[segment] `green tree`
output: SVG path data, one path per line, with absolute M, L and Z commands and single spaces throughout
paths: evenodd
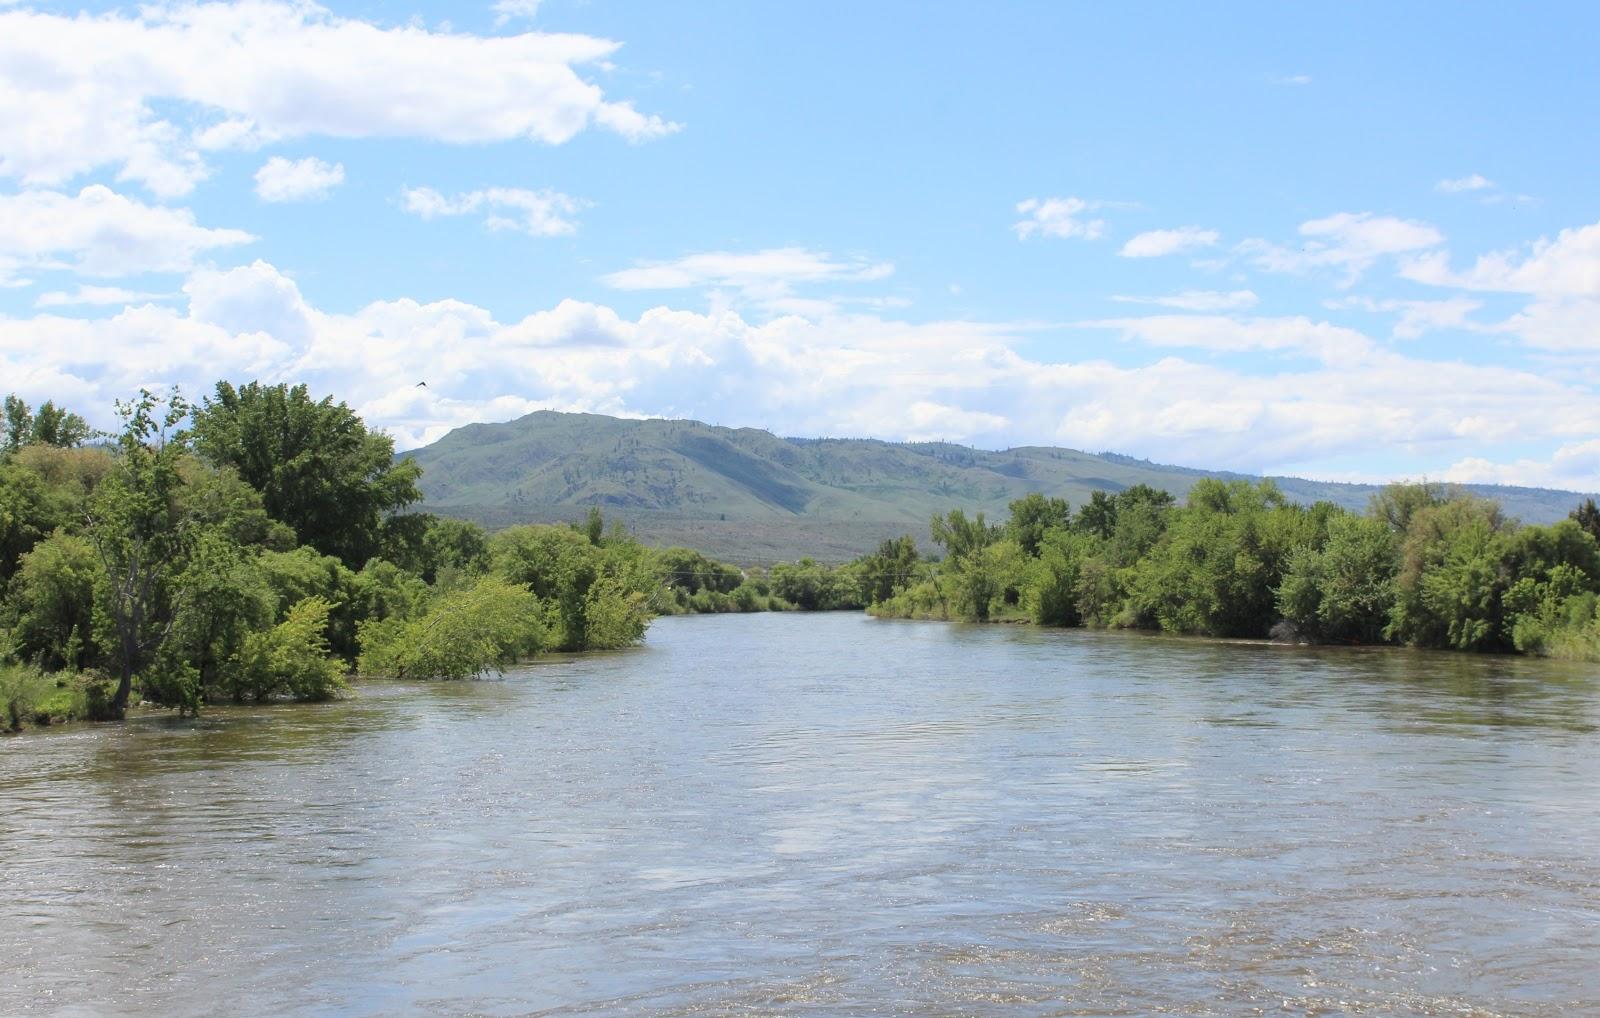
M 1080 601 L 1085 562 L 1091 558 L 1096 547 L 1096 539 L 1085 532 L 1055 529 L 1045 534 L 1037 556 L 1026 568 L 1021 604 L 1037 624 L 1055 626 L 1077 626 L 1083 622 Z
M 193 433 L 196 450 L 213 464 L 230 466 L 262 494 L 268 514 L 294 528 L 298 542 L 340 559 L 350 568 L 358 568 L 381 550 L 385 518 L 418 500 L 420 468 L 410 459 L 395 461 L 392 438 L 369 430 L 347 406 L 328 397 L 313 401 L 305 386 L 248 384 L 237 387 L 222 381 L 194 416 Z
M 283 620 L 292 606 L 308 598 L 319 597 L 330 605 L 328 637 L 333 653 L 347 661 L 353 662 L 358 652 L 357 627 L 360 620 L 355 607 L 360 596 L 356 576 L 337 557 L 319 554 L 314 548 L 303 546 L 287 552 L 267 552 L 260 555 L 256 563 L 276 600 L 275 621 Z
M 4 399 L 3 437 L 3 444 L 0 444 L 0 451 L 10 454 L 29 442 L 32 434 L 33 420 L 30 408 L 26 402 L 12 393 Z
M 45 401 L 34 414 L 26 402 L 13 394 L 6 397 L 4 403 L 3 432 L 0 436 L 0 452 L 12 453 L 26 446 L 36 444 L 62 448 L 74 447 L 81 444 L 93 434 L 86 421 L 77 414 L 56 406 L 52 401 Z
M 1394 577 L 1398 566 L 1396 536 L 1381 519 L 1339 513 L 1329 518 L 1326 543 L 1320 548 L 1303 544 L 1291 556 L 1277 595 L 1278 612 L 1302 634 L 1324 642 L 1380 642 L 1395 599 Z
M 980 512 L 970 520 L 962 509 L 953 509 L 943 516 L 936 514 L 931 521 L 930 534 L 933 542 L 946 548 L 951 558 L 956 559 L 966 558 L 999 538 L 999 528 L 986 524 L 984 514 Z
M 334 698 L 347 688 L 339 661 L 330 655 L 326 634 L 331 606 L 322 598 L 312 597 L 298 602 L 290 608 L 282 622 L 267 630 L 247 634 L 239 659 L 239 692 L 259 701 L 282 697 L 303 701 L 320 701 Z
M 1025 556 L 1032 558 L 1037 556 L 1046 533 L 1054 529 L 1064 529 L 1071 523 L 1070 505 L 1065 499 L 1048 497 L 1036 492 L 1009 503 L 1010 516 L 1006 528 L 1007 533 L 1016 541 Z
M 1581 505 L 1570 514 L 1570 518 L 1574 521 L 1595 540 L 1600 541 L 1600 509 L 1593 498 L 1587 498 Z
M 182 436 L 173 431 L 191 409 L 176 391 L 164 400 L 144 389 L 137 400 L 116 405 L 124 426 L 117 439 L 115 469 L 101 482 L 91 503 L 86 533 L 103 565 L 103 601 L 108 645 L 117 673 L 117 685 L 107 709 L 112 718 L 124 716 L 134 677 L 165 641 L 184 594 L 172 586 L 191 536 L 180 500 L 182 482 L 178 464 L 184 448 Z
M 276 597 L 261 570 L 256 553 L 233 541 L 223 527 L 211 527 L 197 537 L 175 585 L 185 594 L 174 618 L 171 635 L 164 645 L 163 666 L 152 684 L 161 688 L 155 699 L 196 712 L 204 700 L 223 698 L 238 700 L 258 698 L 239 666 L 249 636 L 272 627 L 277 617 Z
M 921 559 L 912 536 L 908 534 L 898 538 L 882 540 L 877 551 L 858 560 L 858 572 L 861 602 L 867 606 L 887 601 L 916 580 L 922 571 Z
M 1414 645 L 1465 650 L 1491 650 L 1505 645 L 1501 595 L 1510 582 L 1503 562 L 1508 548 L 1506 533 L 1508 526 L 1496 504 L 1481 499 L 1461 497 L 1416 508 L 1409 517 L 1395 582 L 1396 596 L 1387 633 L 1390 638 Z
M 1445 485 L 1423 481 L 1394 483 L 1385 486 L 1369 500 L 1368 515 L 1380 520 L 1394 533 L 1403 535 L 1408 532 L 1412 517 L 1420 510 L 1440 505 L 1454 497 L 1452 491 Z
M 98 657 L 94 629 L 96 587 L 101 578 L 101 564 L 90 541 L 59 530 L 24 555 L 11 588 L 8 609 L 15 614 L 12 651 L 17 657 L 34 662 L 47 671 L 83 668 Z

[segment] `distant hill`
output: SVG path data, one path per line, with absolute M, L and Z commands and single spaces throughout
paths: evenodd
M 1066 498 L 1076 507 L 1096 488 L 1114 492 L 1141 482 L 1183 497 L 1199 477 L 1258 479 L 1247 475 L 1162 465 L 1125 456 L 1037 446 L 992 452 L 943 442 L 897 443 L 866 439 L 783 439 L 762 430 L 720 428 L 689 420 L 630 420 L 598 415 L 539 411 L 511 422 L 460 427 L 433 444 L 408 454 L 424 468 L 422 487 L 428 510 L 478 520 L 489 526 L 578 519 L 593 505 L 622 520 L 652 544 L 682 543 L 746 564 L 811 556 L 838 561 L 870 549 L 881 539 L 909 532 L 925 543 L 930 516 L 957 507 L 1003 518 L 1008 502 L 1032 491 Z M 1566 515 L 1584 497 L 1574 492 L 1473 484 L 1469 491 L 1499 500 L 1509 514 L 1530 522 L 1548 522 Z M 1304 504 L 1324 499 L 1359 511 L 1377 487 L 1274 477 L 1287 496 Z

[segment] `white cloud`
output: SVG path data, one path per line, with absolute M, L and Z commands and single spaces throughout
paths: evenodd
M 1085 214 L 1100 209 L 1105 203 L 1070 197 L 1030 198 L 1019 202 L 1015 207 L 1016 212 L 1024 217 L 1012 226 L 1020 239 L 1027 239 L 1036 234 L 1046 237 L 1096 239 L 1104 234 L 1105 220 L 1094 218 L 1085 218 Z
M 514 188 L 490 188 L 446 196 L 430 187 L 406 188 L 402 194 L 402 208 L 425 219 L 483 213 L 485 225 L 492 230 L 513 230 L 537 237 L 568 235 L 576 232 L 578 224 L 570 217 L 588 206 L 588 202 L 551 190 L 533 190 Z
M 1590 225 L 1562 230 L 1553 241 L 1542 237 L 1524 252 L 1502 251 L 1481 256 L 1467 271 L 1452 271 L 1448 252 L 1437 252 L 1411 259 L 1403 265 L 1401 274 L 1406 278 L 1428 284 L 1474 290 L 1522 293 L 1548 298 L 1600 297 L 1600 222 Z
M 313 156 L 294 161 L 274 155 L 255 174 L 255 192 L 261 200 L 273 203 L 321 200 L 329 196 L 332 190 L 344 182 L 345 172 L 342 164 L 330 164 Z
M 532 33 L 495 37 L 429 30 L 415 25 L 388 27 L 335 14 L 312 3 L 245 0 L 239 3 L 157 3 L 130 11 L 72 17 L 23 9 L 0 10 L 0 173 L 34 185 L 58 185 L 103 165 L 165 197 L 185 194 L 209 172 L 201 155 L 207 150 L 312 136 L 418 138 L 449 143 L 479 143 L 526 139 L 556 145 L 595 125 L 637 141 L 673 132 L 678 126 L 610 99 L 575 70 L 614 55 L 619 43 L 581 35 Z
M 1126 242 L 1118 254 L 1124 257 L 1136 258 L 1165 256 L 1213 246 L 1219 242 L 1219 232 L 1194 226 L 1186 226 L 1175 229 L 1159 229 L 1138 234 Z
M 1494 327 L 1493 331 L 1512 333 L 1519 337 L 1526 345 L 1543 350 L 1600 359 L 1600 300 L 1577 298 L 1554 298 L 1533 301 L 1521 311 Z
M 1118 451 L 1207 466 L 1269 471 L 1332 457 L 1375 454 L 1493 459 L 1497 444 L 1519 450 L 1502 479 L 1526 482 L 1544 475 L 1516 475 L 1515 459 L 1539 442 L 1552 450 L 1589 443 L 1600 430 L 1600 407 L 1585 384 L 1507 367 L 1401 355 L 1354 331 L 1311 320 L 1172 315 L 1086 324 L 1069 334 L 1090 351 L 1081 358 L 1052 360 L 1024 353 L 1042 346 L 1030 329 L 1017 324 L 963 321 L 909 322 L 867 314 L 752 322 L 731 311 L 696 313 L 661 306 L 629 318 L 604 305 L 568 300 L 517 321 L 500 322 L 488 310 L 458 301 L 384 300 L 344 314 L 315 308 L 274 266 L 259 262 L 233 270 L 195 272 L 185 287 L 187 306 L 131 306 L 99 320 L 49 315 L 0 321 L 0 377 L 27 399 L 60 398 L 108 427 L 110 402 L 144 385 L 178 383 L 193 394 L 206 391 L 217 378 L 307 381 L 315 391 L 339 395 L 409 448 L 470 421 L 504 419 L 541 407 L 639 415 L 684 416 L 771 428 L 781 433 L 935 437 L 993 445 L 1046 443 Z M 1182 349 L 1249 353 L 1306 352 L 1317 359 L 1264 357 L 1249 368 L 1178 355 Z M 1104 358 L 1102 329 L 1125 340 L 1116 364 Z
M 247 243 L 256 238 L 242 230 L 199 227 L 190 210 L 148 205 L 93 184 L 72 195 L 40 189 L 0 195 L 0 281 L 23 270 L 73 270 L 91 276 L 109 277 L 148 272 L 187 271 L 200 255 L 214 249 Z
M 1493 182 L 1479 174 L 1475 173 L 1464 177 L 1439 180 L 1435 187 L 1437 191 L 1454 194 L 1486 190 L 1495 187 Z
M 1351 285 L 1380 258 L 1401 255 L 1437 247 L 1444 243 L 1444 236 L 1428 223 L 1363 213 L 1340 213 L 1302 223 L 1298 231 L 1305 240 L 1298 248 L 1284 248 L 1259 239 L 1247 240 L 1237 248 L 1264 271 L 1302 274 L 1321 269 L 1330 269 L 1344 273 L 1343 285 Z
M 513 20 L 533 20 L 536 16 L 542 0 L 495 0 L 491 9 L 496 16 L 495 21 L 496 26 L 502 26 Z
M 1453 298 L 1440 300 L 1378 299 L 1362 296 L 1352 296 L 1343 299 L 1323 301 L 1324 305 L 1330 309 L 1353 309 L 1379 313 L 1397 314 L 1399 318 L 1393 330 L 1394 337 L 1405 339 L 1417 338 L 1427 332 L 1450 328 L 1467 329 L 1478 328 L 1470 321 L 1470 315 L 1482 307 L 1482 302 L 1467 298 Z
M 73 292 L 51 291 L 40 294 L 34 303 L 36 308 L 120 305 L 164 299 L 166 295 L 131 291 L 123 288 L 102 286 L 80 285 Z
M 827 253 L 792 247 L 742 253 L 726 252 L 699 253 L 669 261 L 647 262 L 601 277 L 609 287 L 626 290 L 660 290 L 714 287 L 734 289 L 749 297 L 771 299 L 786 297 L 797 284 L 828 282 L 867 282 L 885 279 L 893 273 L 893 264 L 860 258 L 838 259 Z
M 1313 79 L 1309 74 L 1296 74 L 1274 78 L 1275 83 L 1282 85 L 1297 86 L 1306 86 L 1311 84 Z
M 1600 439 L 1560 445 L 1548 459 L 1523 458 L 1508 462 L 1497 462 L 1481 457 L 1467 457 L 1455 463 L 1440 475 L 1440 480 L 1458 483 L 1508 484 L 1600 493 Z
M 1245 289 L 1227 292 L 1200 290 L 1189 290 L 1174 294 L 1149 297 L 1129 296 L 1113 296 L 1112 300 L 1125 303 L 1146 304 L 1199 312 L 1213 312 L 1244 309 L 1255 306 L 1260 300 L 1252 290 Z

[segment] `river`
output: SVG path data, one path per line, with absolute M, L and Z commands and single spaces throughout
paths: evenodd
M 1304 649 L 1093 632 L 882 621 L 835 614 L 667 618 L 634 651 L 543 660 L 492 681 L 361 685 L 359 697 L 329 705 L 214 709 L 195 721 L 146 714 L 122 725 L 81 726 L 0 740 L 0 1013 L 69 1015 L 750 1014 L 1546 1014 L 1600 1013 L 1600 683 L 1592 667 L 1392 650 Z

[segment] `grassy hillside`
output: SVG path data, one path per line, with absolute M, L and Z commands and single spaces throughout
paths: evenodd
M 1033 490 L 1068 499 L 1076 507 L 1095 489 L 1116 491 L 1142 482 L 1182 497 L 1199 477 L 1244 475 L 1160 465 L 1123 456 L 1044 447 L 989 451 L 945 443 L 895 443 L 862 439 L 783 439 L 761 430 L 719 428 L 693 421 L 640 420 L 540 411 L 511 422 L 463 427 L 411 454 L 424 469 L 422 488 L 430 511 L 478 519 L 491 526 L 577 518 L 596 504 L 653 543 L 684 543 L 746 563 L 791 559 L 803 554 L 839 560 L 869 549 L 883 538 L 909 532 L 924 541 L 930 515 L 956 507 L 1003 517 L 1008 502 Z M 1510 514 L 1531 522 L 1547 522 L 1567 514 L 1581 498 L 1572 492 L 1474 485 L 1472 491 L 1500 500 Z M 1326 500 L 1361 509 L 1376 487 L 1274 477 L 1289 497 L 1304 502 Z

